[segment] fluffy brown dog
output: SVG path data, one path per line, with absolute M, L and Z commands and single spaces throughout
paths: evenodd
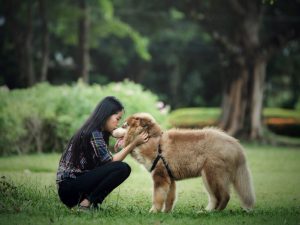
M 255 197 L 250 172 L 247 166 L 245 155 L 242 147 L 236 139 L 215 128 L 207 128 L 196 130 L 173 129 L 163 132 L 152 116 L 146 113 L 137 113 L 127 119 L 122 128 L 118 128 L 113 132 L 113 136 L 118 137 L 116 147 L 120 146 L 123 140 L 126 147 L 137 135 L 146 130 L 149 134 L 149 141 L 139 146 L 132 151 L 131 155 L 149 171 L 151 172 L 154 184 L 153 197 L 153 205 L 149 212 L 171 211 L 174 205 L 176 193 L 175 181 L 183 179 L 202 176 L 203 182 L 208 194 L 209 202 L 205 210 L 222 210 L 226 207 L 230 197 L 230 185 L 232 183 L 241 200 L 244 209 L 248 210 L 252 208 L 255 201 Z

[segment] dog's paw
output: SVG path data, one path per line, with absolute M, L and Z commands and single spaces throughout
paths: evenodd
M 213 207 L 210 205 L 208 205 L 205 209 L 205 211 L 210 212 L 214 211 L 214 207 Z
M 172 212 L 172 209 L 164 209 L 163 211 L 164 213 L 168 213 Z
M 158 211 L 153 205 L 152 207 L 149 211 L 149 213 L 157 213 Z

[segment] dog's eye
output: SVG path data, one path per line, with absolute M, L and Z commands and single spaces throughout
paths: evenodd
M 128 127 L 128 123 L 126 121 L 122 126 L 122 128 L 127 128 Z

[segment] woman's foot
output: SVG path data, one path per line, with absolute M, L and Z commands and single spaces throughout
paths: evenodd
M 89 207 L 91 206 L 91 202 L 87 199 L 83 199 L 85 200 L 81 201 L 80 206 Z
M 90 207 L 78 205 L 77 210 L 79 212 L 89 212 L 91 208 Z
M 77 210 L 81 212 L 85 212 L 90 210 L 91 208 L 91 203 L 88 199 L 84 199 L 78 206 Z

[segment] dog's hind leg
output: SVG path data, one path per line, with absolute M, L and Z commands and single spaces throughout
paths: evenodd
M 230 198 L 229 189 L 229 184 L 230 182 L 228 174 L 221 169 L 220 168 L 216 169 L 215 167 L 211 166 L 206 166 L 203 169 L 202 173 L 204 184 L 209 194 L 209 203 L 207 207 L 206 206 L 206 210 L 211 211 L 215 209 L 216 210 L 223 210 L 227 205 Z
M 227 190 L 223 188 L 225 188 L 226 187 L 221 187 L 222 190 L 220 192 L 220 198 L 218 204 L 216 208 L 216 210 L 223 210 L 227 205 L 230 199 L 230 196 Z
M 169 191 L 167 195 L 166 202 L 165 200 L 165 205 L 164 212 L 169 212 L 173 209 L 174 203 L 176 199 L 176 184 L 174 180 L 172 180 L 170 186 Z
M 153 195 L 153 202 L 152 207 L 150 210 L 151 213 L 161 212 L 164 205 L 166 201 L 168 193 L 170 189 L 170 186 L 171 182 L 169 177 L 167 176 L 162 175 L 161 173 L 156 173 L 156 171 L 153 175 L 154 186 Z
M 214 210 L 216 208 L 217 202 L 217 198 L 215 196 L 213 191 L 208 182 L 206 174 L 204 170 L 202 170 L 202 178 L 204 185 L 205 188 L 208 196 L 208 204 L 205 209 L 205 210 L 210 211 Z
M 217 172 L 217 188 L 216 192 L 218 192 L 218 203 L 216 209 L 217 210 L 223 210 L 227 205 L 230 199 L 230 190 L 229 186 L 231 182 L 230 177 L 230 175 L 224 170 L 226 169 L 218 169 Z

